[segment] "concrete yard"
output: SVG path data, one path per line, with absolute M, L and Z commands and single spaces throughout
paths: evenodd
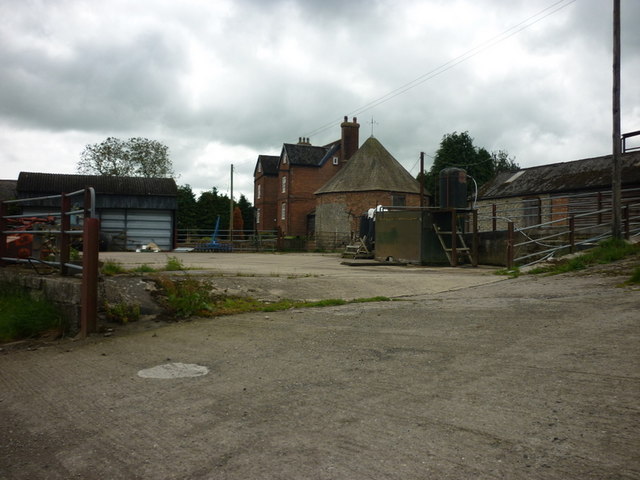
M 13 479 L 532 479 L 640 479 L 640 290 L 620 285 L 628 268 L 548 277 L 526 276 L 514 279 L 491 275 L 490 270 L 389 267 L 338 267 L 335 255 L 257 255 L 263 259 L 233 254 L 209 254 L 217 272 L 211 281 L 264 280 L 266 296 L 281 279 L 285 287 L 307 282 L 300 292 L 328 289 L 333 282 L 345 297 L 372 297 L 384 290 L 399 301 L 200 319 L 108 338 L 98 336 L 82 341 L 63 341 L 31 351 L 5 349 L 0 354 L 0 478 Z M 195 365 L 197 377 L 154 378 L 153 373 L 165 364 L 173 374 Z M 197 268 L 203 269 L 201 257 L 185 257 Z

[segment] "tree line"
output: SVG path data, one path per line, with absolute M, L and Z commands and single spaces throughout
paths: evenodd
M 122 140 L 110 137 L 98 144 L 87 145 L 81 154 L 77 169 L 81 173 L 115 176 L 168 177 L 174 175 L 172 163 L 169 156 L 168 147 L 154 140 L 138 137 Z M 490 152 L 483 147 L 476 147 L 471 136 L 466 131 L 461 133 L 455 132 L 444 135 L 434 157 L 434 161 L 428 172 L 418 174 L 417 180 L 423 182 L 426 190 L 432 194 L 434 198 L 438 199 L 439 174 L 441 170 L 450 167 L 462 168 L 476 181 L 479 187 L 499 173 L 505 171 L 515 171 L 520 168 L 513 157 L 503 150 Z M 186 229 L 213 230 L 218 217 L 220 217 L 220 228 L 224 230 L 229 229 L 230 201 L 229 196 L 219 193 L 216 187 L 201 193 L 197 198 L 189 184 L 178 186 L 177 205 L 177 229 Z M 239 201 L 234 202 L 234 230 L 252 230 L 254 226 L 254 212 L 251 204 L 244 195 L 240 195 Z

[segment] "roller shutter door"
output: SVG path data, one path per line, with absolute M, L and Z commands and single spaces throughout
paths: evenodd
M 109 245 L 108 250 L 134 250 L 153 241 L 163 250 L 171 250 L 173 242 L 173 218 L 171 210 L 114 209 L 100 211 L 101 227 L 101 232 L 106 235 Z

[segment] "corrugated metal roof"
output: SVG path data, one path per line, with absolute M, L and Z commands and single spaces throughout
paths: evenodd
M 418 181 L 412 177 L 408 171 L 392 156 L 376 138 L 370 136 L 335 176 L 314 193 L 319 194 L 376 190 L 383 191 L 413 193 L 419 193 L 420 189 Z
M 174 178 L 150 178 L 63 174 L 28 172 L 20 172 L 17 184 L 18 195 L 29 194 L 55 194 L 80 190 L 86 187 L 93 187 L 97 193 L 106 194 L 137 195 L 177 195 L 177 187 Z
M 265 175 L 278 175 L 278 164 L 280 157 L 278 156 L 263 155 L 259 155 L 256 164 L 254 171 L 254 177 L 257 172 L 258 165 L 261 165 L 262 169 L 262 173 Z
M 479 192 L 479 199 L 499 198 L 551 193 L 572 192 L 584 190 L 611 189 L 612 155 L 552 164 L 522 169 L 517 172 L 502 172 L 484 185 Z M 622 168 L 621 177 L 623 185 L 640 185 L 640 152 L 622 154 L 621 158 Z

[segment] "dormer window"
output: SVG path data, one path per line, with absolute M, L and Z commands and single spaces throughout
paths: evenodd
M 260 162 L 259 161 L 257 171 L 258 173 L 262 173 L 262 166 Z
M 284 152 L 282 162 L 283 164 L 287 164 L 287 154 L 285 153 Z
M 334 156 L 333 159 L 333 165 L 338 165 L 339 163 L 339 158 L 336 156 Z

